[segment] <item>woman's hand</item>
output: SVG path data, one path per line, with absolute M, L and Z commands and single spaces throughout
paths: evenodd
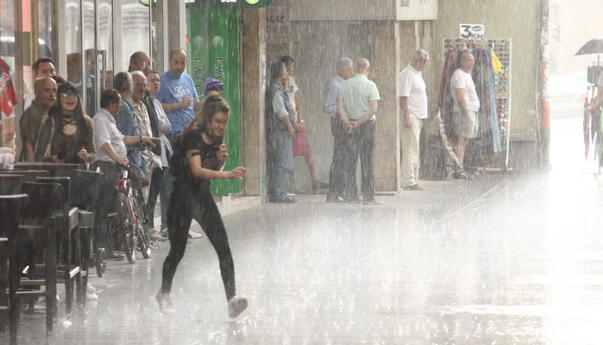
M 226 173 L 226 178 L 229 179 L 235 179 L 244 177 L 246 170 L 246 168 L 242 167 L 237 167 L 232 170 L 227 172 Z
M 78 151 L 76 155 L 84 161 L 88 159 L 88 154 L 86 149 L 84 148 L 83 148 L 79 151 Z
M 227 160 L 228 154 L 226 148 L 227 147 L 223 144 L 219 144 L 221 145 L 216 145 L 216 147 L 218 150 L 216 153 L 218 160 L 223 163 Z

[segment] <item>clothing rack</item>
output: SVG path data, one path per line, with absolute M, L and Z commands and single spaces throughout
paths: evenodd
M 512 100 L 511 95 L 511 81 L 512 62 L 511 58 L 512 46 L 512 39 L 485 39 L 481 40 L 469 39 L 453 39 L 449 38 L 443 40 L 443 49 L 444 54 L 450 49 L 491 49 L 501 62 L 502 70 L 494 79 L 494 88 L 497 107 L 498 123 L 501 136 L 504 153 L 504 167 L 471 167 L 484 172 L 491 172 L 495 171 L 508 172 L 513 169 L 509 166 L 510 152 L 510 133 Z

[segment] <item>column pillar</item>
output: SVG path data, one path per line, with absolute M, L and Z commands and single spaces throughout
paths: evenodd
M 266 60 L 265 50 L 266 44 L 266 10 L 262 8 L 248 8 L 243 10 L 242 41 L 242 100 L 241 115 L 243 130 L 243 159 L 244 165 L 247 169 L 244 186 L 244 194 L 250 196 L 260 196 L 263 201 L 266 195 L 266 159 L 265 126 L 264 118 L 265 114 Z
M 169 23 L 168 28 L 168 52 L 178 48 L 186 49 L 186 1 L 173 1 L 168 8 L 168 19 L 167 23 Z
M 382 68 L 381 72 L 375 80 L 379 90 L 381 98 L 377 115 L 376 130 L 375 165 L 375 188 L 377 192 L 386 193 L 396 193 L 400 188 L 400 125 L 399 108 L 397 104 L 397 76 L 400 70 L 400 54 L 398 49 L 400 40 L 398 23 L 394 21 L 382 21 L 374 23 L 373 29 L 374 33 L 374 59 L 370 65 Z

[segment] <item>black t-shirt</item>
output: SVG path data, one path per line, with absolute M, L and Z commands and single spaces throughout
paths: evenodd
M 201 154 L 201 164 L 204 168 L 217 171 L 220 167 L 220 162 L 217 157 L 218 146 L 222 141 L 212 144 L 206 144 L 201 135 L 201 130 L 195 129 L 177 138 L 173 156 L 170 162 L 170 173 L 176 177 L 176 179 L 189 183 L 193 186 L 198 185 L 198 186 L 209 187 L 209 179 L 201 179 L 193 177 L 190 168 L 187 157 L 188 150 L 199 150 Z

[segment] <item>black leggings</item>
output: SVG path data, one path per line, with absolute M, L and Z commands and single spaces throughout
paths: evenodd
M 170 243 L 170 250 L 163 265 L 162 293 L 170 293 L 173 279 L 178 264 L 184 254 L 190 225 L 193 218 L 200 224 L 218 255 L 221 274 L 224 285 L 227 301 L 235 296 L 235 289 L 234 266 L 226 232 L 221 216 L 209 190 L 196 191 L 192 193 L 189 185 L 176 180 L 174 184 L 174 190 L 168 206 L 168 227 Z

